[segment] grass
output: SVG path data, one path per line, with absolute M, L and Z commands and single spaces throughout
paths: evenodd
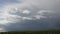
M 16 31 L 4 32 L 0 32 L 0 34 L 60 34 L 60 30 L 39 30 L 37 31 Z

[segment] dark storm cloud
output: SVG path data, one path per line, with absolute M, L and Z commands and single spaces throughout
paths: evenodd
M 11 5 L 12 7 L 7 7 L 7 9 L 10 8 L 9 10 L 5 10 L 10 13 L 9 14 L 13 15 L 13 17 L 11 16 L 13 19 L 11 19 L 13 21 L 10 23 L 9 21 L 8 24 L 2 26 L 3 29 L 5 29 L 6 31 L 15 31 L 15 30 L 47 30 L 47 29 L 60 29 L 60 21 L 59 21 L 60 19 L 59 18 L 60 18 L 59 14 L 60 15 L 60 4 L 59 4 L 60 2 L 59 0 L 26 0 L 26 1 L 20 4 L 20 3 L 19 4 L 17 3 L 16 5 L 14 4 L 14 5 Z M 23 11 L 27 10 L 27 11 L 30 11 L 30 13 L 29 14 L 26 14 L 26 13 L 24 14 Z M 21 18 L 17 19 L 18 18 L 18 16 L 20 17 L 21 16 Z M 30 20 L 26 18 L 32 18 Z M 14 16 L 14 15 L 17 15 L 17 16 Z M 14 9 L 17 8 L 17 9 Z M 43 17 L 40 17 L 43 16 Z M 37 16 L 37 15 L 39 15 Z M 13 2 L 13 1 L 12 1 Z M 6 7 L 5 7 L 6 8 Z M 10 12 L 9 12 L 10 11 Z M 40 13 L 39 12 L 40 12 Z M 38 13 L 39 13 L 39 14 Z M 17 19 L 17 20 L 16 19 Z M 15 20 L 15 21 L 14 20 Z

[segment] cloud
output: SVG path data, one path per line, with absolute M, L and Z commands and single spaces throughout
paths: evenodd
M 4 5 L 2 8 L 2 14 L 1 14 L 1 12 L 0 13 L 1 16 L 0 18 L 3 17 L 4 18 L 4 21 L 2 19 L 0 20 L 1 23 L 0 24 L 3 25 L 1 27 L 3 26 L 3 28 L 0 29 L 5 31 L 14 31 L 14 30 L 19 30 L 20 29 L 20 30 L 38 30 L 39 29 L 39 30 L 44 30 L 44 29 L 59 29 L 60 27 L 59 28 L 57 24 L 59 24 L 60 21 L 59 21 L 60 19 L 57 18 L 60 18 L 59 13 L 60 13 L 60 11 L 58 6 L 60 6 L 59 4 L 59 1 L 58 0 L 23 0 L 23 1 L 21 0 L 22 1 L 22 3 L 20 3 L 20 0 L 16 0 L 19 1 L 18 3 L 13 3 L 13 4 L 10 4 L 12 0 L 8 0 L 8 1 L 6 0 L 6 3 L 9 3 Z M 15 2 L 15 0 L 12 1 Z M 10 2 L 10 3 L 7 2 Z M 4 14 L 2 15 L 2 14 Z M 4 1 L 5 2 L 5 1 Z M 58 8 L 57 7 L 58 7 Z M 2 21 L 1 20 L 2 20 Z M 58 23 L 57 23 L 58 22 Z M 60 25 L 59 26 L 60 26 Z
M 29 14 L 31 12 L 27 10 L 25 10 L 24 9 L 23 14 Z
M 5 29 L 1 28 L 0 27 L 0 32 L 5 32 Z

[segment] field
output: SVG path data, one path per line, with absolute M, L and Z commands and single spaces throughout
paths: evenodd
M 60 34 L 60 30 L 40 30 L 42 31 L 39 30 L 37 31 L 16 31 L 4 32 L 0 32 L 0 34 Z

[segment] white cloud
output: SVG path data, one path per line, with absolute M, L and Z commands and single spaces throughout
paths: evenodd
M 23 20 L 32 20 L 32 18 L 26 17 L 22 17 Z
M 31 12 L 27 10 L 25 10 L 24 9 L 23 14 L 29 14 Z

